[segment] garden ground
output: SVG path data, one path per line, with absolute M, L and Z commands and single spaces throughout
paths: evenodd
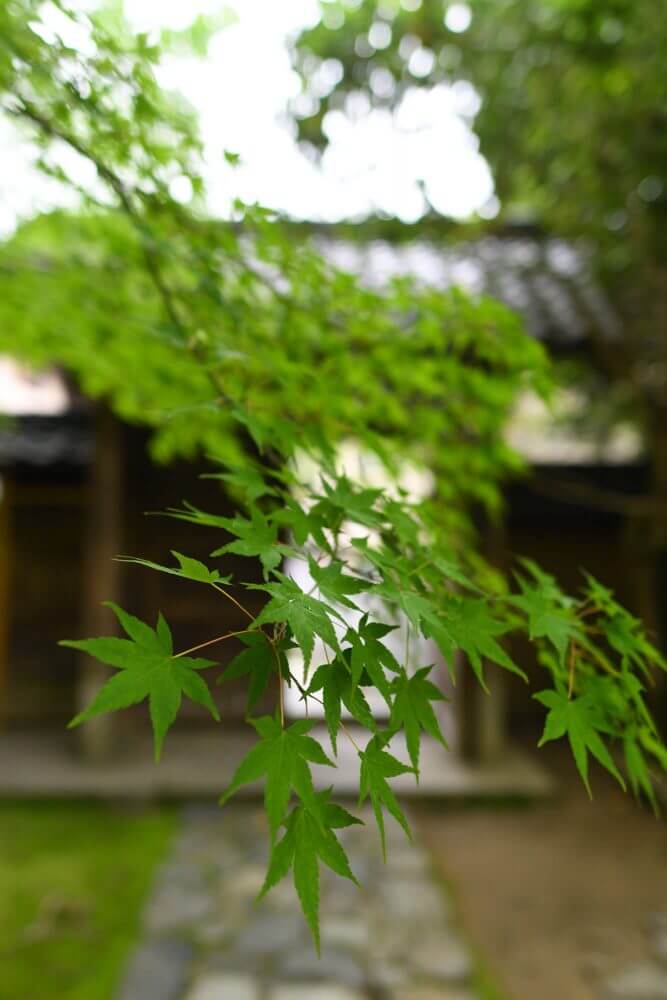
M 513 1000 L 598 1000 L 609 976 L 618 986 L 630 963 L 640 962 L 645 973 L 660 946 L 667 962 L 667 839 L 665 825 L 614 788 L 601 774 L 594 774 L 594 803 L 589 803 L 566 752 L 546 748 L 543 759 L 560 780 L 560 795 L 546 803 L 477 806 L 412 804 L 411 811 L 422 838 L 456 902 L 455 920 L 480 960 L 476 985 L 480 995 Z M 173 808 L 70 802 L 7 802 L 0 804 L 0 1000 L 111 1000 L 146 930 L 141 928 L 141 913 L 151 885 L 156 893 L 155 868 L 173 854 L 177 821 Z M 247 842 L 227 869 L 238 881 L 249 866 L 261 866 Z M 226 939 L 226 928 L 218 921 L 210 926 L 210 955 L 217 951 L 216 935 Z M 163 922 L 170 915 L 163 900 L 151 909 Z M 410 847 L 397 847 L 407 873 Z M 662 975 L 659 997 L 667 996 L 667 964 Z M 216 892 L 228 911 L 228 885 Z M 257 917 L 261 924 L 279 898 Z M 387 881 L 379 871 L 373 881 L 378 887 Z M 209 806 L 204 808 L 201 821 L 208 825 Z M 283 953 L 292 951 L 289 942 L 282 942 Z M 638 995 L 627 990 L 617 996 Z
M 154 869 L 167 850 L 176 823 L 173 809 L 125 808 L 71 801 L 67 802 L 2 802 L 0 810 L 0 1000 L 109 1000 L 137 937 L 141 906 L 152 882 Z
M 566 748 L 544 748 L 544 761 L 560 780 L 560 794 L 552 800 L 523 807 L 512 804 L 495 808 L 420 807 L 413 813 L 425 841 L 454 894 L 463 926 L 509 1000 L 591 1000 L 600 996 L 600 984 L 609 978 L 620 995 L 640 995 L 620 989 L 631 965 L 638 977 L 658 979 L 657 992 L 643 995 L 667 997 L 667 966 L 660 972 L 650 963 L 658 951 L 667 960 L 667 830 L 665 820 L 657 820 L 598 772 L 593 773 L 593 803 L 588 800 Z

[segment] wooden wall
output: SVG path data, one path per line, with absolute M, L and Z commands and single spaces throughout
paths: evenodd
M 5 716 L 11 721 L 58 717 L 69 712 L 73 705 L 72 695 L 76 672 L 71 653 L 57 645 L 59 639 L 76 635 L 79 624 L 82 549 L 80 531 L 82 516 L 82 493 L 79 482 L 68 476 L 47 476 L 40 483 L 32 477 L 23 477 L 13 485 L 9 518 L 10 557 L 8 598 L 9 614 L 8 671 L 7 698 Z
M 621 602 L 638 614 L 632 557 L 625 540 L 625 518 L 594 505 L 593 500 L 599 490 L 608 489 L 618 493 L 639 494 L 645 489 L 645 469 L 633 468 L 553 469 L 542 475 L 542 483 L 539 489 L 528 480 L 513 486 L 507 493 L 506 536 L 509 567 L 516 566 L 511 557 L 530 557 L 552 574 L 567 591 L 576 592 L 583 582 L 582 569 L 589 572 L 614 591 Z M 544 710 L 530 695 L 540 688 L 542 670 L 536 662 L 534 650 L 528 640 L 513 637 L 511 641 L 513 656 L 530 677 L 530 690 L 517 679 L 509 678 L 507 682 L 509 729 L 535 728 L 543 722 Z M 560 494 L 560 488 L 549 494 L 549 481 L 559 484 L 576 482 L 578 491 L 590 486 L 591 502 L 567 500 Z
M 8 531 L 11 552 L 7 688 L 4 715 L 11 725 L 41 721 L 65 722 L 76 711 L 78 659 L 73 650 L 58 646 L 58 639 L 81 637 L 86 568 L 85 549 L 88 493 L 85 470 L 64 467 L 14 470 Z M 233 514 L 233 506 L 217 481 L 197 478 L 206 467 L 182 462 L 158 467 L 146 458 L 146 432 L 125 426 L 122 431 L 124 489 L 121 522 L 122 543 L 118 555 L 136 555 L 166 563 L 172 562 L 170 548 L 210 561 L 209 553 L 229 539 L 223 533 L 144 513 L 179 506 L 184 498 L 211 512 Z M 120 586 L 123 606 L 152 623 L 161 609 L 173 627 L 176 647 L 182 650 L 221 633 L 242 628 L 246 621 L 240 611 L 211 589 L 136 566 L 122 566 Z M 232 556 L 213 562 L 242 579 L 260 582 L 260 569 L 256 561 Z M 243 685 L 238 683 L 229 692 L 215 689 L 227 717 L 238 719 L 244 714 Z M 211 650 L 211 658 L 225 663 L 240 649 L 240 642 L 231 640 Z M 243 598 L 251 609 L 257 610 L 262 602 L 260 593 Z M 201 708 L 189 705 L 184 717 L 196 719 L 205 715 Z

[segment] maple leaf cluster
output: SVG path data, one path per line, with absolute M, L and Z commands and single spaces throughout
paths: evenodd
M 489 662 L 527 682 L 502 640 L 514 632 L 525 632 L 534 642 L 550 685 L 534 695 L 547 710 L 542 742 L 567 737 L 576 765 L 589 792 L 591 756 L 624 787 L 626 779 L 613 752 L 616 743 L 623 753 L 623 769 L 633 790 L 656 804 L 651 769 L 666 766 L 667 756 L 643 697 L 653 668 L 665 669 L 665 662 L 646 637 L 640 623 L 615 601 L 613 594 L 588 575 L 577 598 L 565 594 L 551 576 L 527 559 L 518 564 L 515 589 L 484 590 L 478 566 L 444 547 L 429 511 L 354 484 L 344 476 L 327 478 L 306 497 L 306 484 L 294 480 L 258 493 L 258 469 L 249 477 L 234 473 L 236 485 L 245 484 L 244 513 L 228 519 L 188 506 L 168 513 L 232 537 L 210 555 L 223 560 L 228 551 L 263 561 L 265 581 L 246 585 L 197 560 L 175 553 L 174 567 L 134 557 L 130 560 L 150 570 L 174 574 L 214 589 L 246 611 L 248 627 L 202 642 L 201 649 L 237 637 L 244 648 L 219 672 L 218 683 L 247 679 L 247 718 L 259 737 L 238 767 L 220 802 L 224 804 L 245 784 L 263 783 L 271 850 L 262 896 L 290 871 L 304 912 L 319 948 L 319 868 L 322 863 L 341 876 L 356 881 L 336 830 L 361 820 L 331 800 L 331 791 L 318 791 L 311 767 L 335 768 L 341 739 L 351 740 L 359 763 L 359 805 L 369 800 L 384 850 L 386 816 L 410 831 L 392 780 L 408 774 L 419 780 L 421 742 L 425 736 L 447 745 L 438 706 L 445 700 L 441 674 L 448 669 L 454 682 L 462 663 L 469 665 L 483 687 Z M 67 643 L 116 668 L 116 672 L 73 724 L 147 699 L 158 755 L 184 695 L 219 715 L 202 672 L 216 666 L 213 661 L 173 652 L 171 633 L 161 614 L 154 629 L 113 605 L 128 638 L 97 638 Z M 414 662 L 407 652 L 400 659 L 386 642 L 399 623 L 434 643 L 440 655 L 429 663 Z M 314 721 L 285 719 L 283 687 L 295 687 L 306 713 L 313 702 L 322 710 L 332 755 L 313 734 Z M 268 596 L 262 610 L 254 617 L 231 591 L 259 590 Z M 308 588 L 280 568 L 286 554 L 308 567 Z M 270 691 L 277 691 L 275 716 L 253 714 Z M 371 709 L 368 692 L 377 692 L 387 708 L 380 716 Z

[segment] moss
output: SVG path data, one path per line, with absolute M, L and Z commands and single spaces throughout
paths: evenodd
M 0 1000 L 37 997 L 41 1000 L 110 1000 L 138 933 L 141 907 L 149 889 L 156 864 L 164 857 L 176 822 L 173 811 L 162 808 L 125 809 L 106 804 L 83 802 L 0 803 Z

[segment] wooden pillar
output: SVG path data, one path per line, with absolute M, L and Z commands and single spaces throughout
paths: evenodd
M 488 694 L 483 690 L 465 656 L 461 654 L 457 670 L 456 709 L 459 751 L 464 759 L 472 763 L 491 763 L 501 757 L 506 747 L 506 701 L 505 670 L 485 660 L 484 671 Z M 486 522 L 482 534 L 484 555 L 493 566 L 504 570 L 507 559 L 506 547 L 503 526 L 501 522 Z
M 11 567 L 11 532 L 10 509 L 12 492 L 10 478 L 4 473 L 0 479 L 0 727 L 6 723 L 9 712 L 9 647 L 10 637 L 11 607 L 10 603 L 11 595 L 10 577 Z
M 118 631 L 115 615 L 102 603 L 109 600 L 120 602 L 121 565 L 113 559 L 122 551 L 123 457 L 120 425 L 108 409 L 100 406 L 96 416 L 95 453 L 89 482 L 83 576 L 82 634 L 87 637 L 111 635 Z M 114 716 L 103 715 L 85 723 L 78 731 L 81 751 L 90 761 L 99 761 L 109 756 L 114 746 Z M 84 654 L 80 662 L 77 698 L 79 710 L 88 705 L 108 678 L 110 670 Z
M 456 700 L 459 751 L 465 760 L 478 763 L 490 763 L 502 756 L 506 741 L 505 712 L 505 680 L 502 669 L 486 661 L 484 667 L 485 677 L 489 693 L 483 690 L 466 658 L 462 655 L 458 673 Z

